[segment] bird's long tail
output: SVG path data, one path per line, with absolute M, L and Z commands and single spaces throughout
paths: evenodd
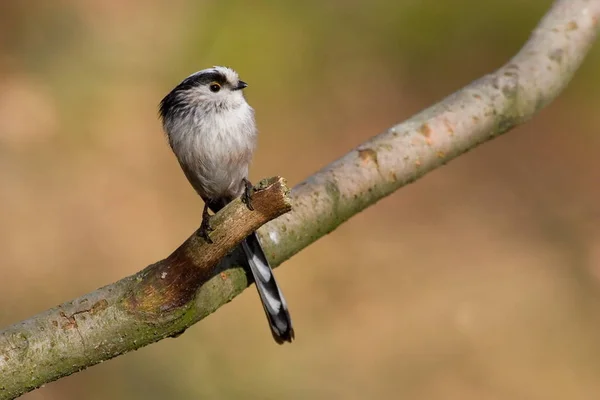
M 275 279 L 275 277 L 264 253 L 255 231 L 241 243 L 251 271 L 274 338 L 277 343 L 291 342 L 294 338 L 294 332 L 290 316 L 285 299 Z

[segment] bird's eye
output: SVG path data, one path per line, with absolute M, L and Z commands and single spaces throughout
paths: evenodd
M 210 84 L 209 88 L 211 91 L 211 92 L 215 93 L 220 91 L 221 87 L 218 83 L 214 82 Z

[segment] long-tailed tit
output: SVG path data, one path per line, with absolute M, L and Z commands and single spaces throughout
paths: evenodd
M 200 233 L 209 243 L 211 231 L 209 209 L 216 212 L 240 195 L 251 210 L 251 186 L 248 180 L 248 171 L 257 139 L 257 131 L 253 110 L 244 97 L 243 90 L 247 85 L 234 70 L 226 67 L 216 66 L 192 74 L 175 87 L 160 103 L 159 111 L 170 145 L 190 183 L 205 203 Z M 252 233 L 241 245 L 256 284 L 274 339 L 279 343 L 293 340 L 294 332 L 286 303 L 256 234 Z

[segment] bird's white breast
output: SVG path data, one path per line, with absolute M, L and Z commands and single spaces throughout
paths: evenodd
M 195 110 L 168 127 L 171 145 L 190 182 L 201 196 L 205 199 L 219 199 L 225 197 L 238 197 L 242 192 L 243 188 L 242 179 L 247 178 L 249 166 L 256 141 L 256 130 L 252 108 L 245 102 L 239 107 L 211 112 L 204 110 Z

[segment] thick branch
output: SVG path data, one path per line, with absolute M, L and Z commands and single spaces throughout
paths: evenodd
M 293 211 L 271 222 L 260 230 L 267 254 L 274 265 L 279 264 L 368 206 L 479 144 L 491 139 L 526 121 L 558 95 L 570 80 L 594 41 L 597 32 L 600 13 L 600 0 L 559 0 L 540 23 L 523 49 L 506 65 L 497 71 L 478 80 L 410 119 L 373 138 L 298 185 L 292 192 Z M 245 220 L 254 216 L 235 203 L 218 214 L 220 228 L 213 234 L 216 252 L 209 254 L 200 239 L 191 238 L 167 259 L 148 267 L 144 271 L 8 328 L 0 334 L 0 399 L 7 399 L 101 361 L 181 332 L 239 294 L 248 284 L 246 276 L 235 264 L 234 257 L 227 257 L 214 269 L 198 267 L 213 265 L 247 233 L 287 209 L 282 207 L 251 222 Z M 244 220 L 244 227 L 236 231 L 235 225 Z M 243 214 L 232 217 L 235 210 Z
M 278 265 L 319 238 L 332 231 L 352 216 L 386 196 L 464 153 L 528 120 L 550 102 L 565 88 L 594 42 L 599 25 L 600 11 L 600 0 L 560 0 L 555 3 L 533 32 L 529 40 L 516 56 L 500 69 L 472 83 L 424 111 L 372 138 L 292 189 L 293 212 L 267 224 L 260 232 L 273 264 Z
M 287 188 L 282 178 L 274 178 L 259 183 L 252 198 L 253 212 L 238 199 L 231 203 L 213 217 L 212 224 L 215 229 L 211 234 L 212 244 L 207 244 L 195 233 L 167 258 L 151 265 L 134 275 L 40 314 L 0 332 L 0 399 L 10 399 L 44 384 L 116 356 L 170 336 L 176 336 L 235 296 L 247 282 L 244 271 L 238 268 L 227 269 L 226 263 L 216 266 L 239 242 L 266 222 L 290 210 Z M 234 252 L 228 259 L 236 256 Z

